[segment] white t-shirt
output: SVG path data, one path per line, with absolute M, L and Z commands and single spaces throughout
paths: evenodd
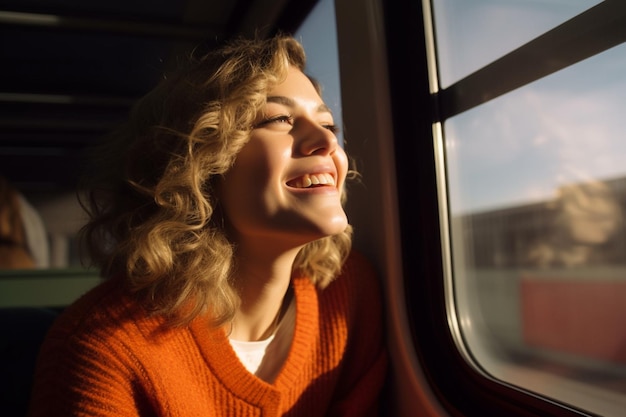
M 255 375 L 266 382 L 272 382 L 281 368 L 287 357 L 293 336 L 295 325 L 295 301 L 292 299 L 286 311 L 276 329 L 275 333 L 265 340 L 259 341 L 241 341 L 229 339 L 232 346 L 239 359 L 249 372 Z

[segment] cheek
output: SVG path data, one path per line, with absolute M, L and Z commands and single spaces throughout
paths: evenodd
M 262 211 L 260 206 L 267 203 L 267 194 L 276 193 L 277 176 L 279 172 L 276 168 L 282 163 L 282 155 L 268 152 L 261 142 L 249 142 L 239 153 L 233 166 L 226 174 L 221 184 L 219 196 L 227 216 L 232 217 L 237 216 L 237 213 L 249 210 L 256 211 Z
M 253 177 L 257 183 L 262 181 L 262 177 L 266 179 L 273 175 L 277 175 L 281 168 L 285 166 L 285 162 L 291 157 L 291 150 L 290 143 L 273 138 L 252 136 L 248 143 L 242 149 L 237 156 L 232 170 L 241 173 L 240 177 L 249 176 L 249 180 Z

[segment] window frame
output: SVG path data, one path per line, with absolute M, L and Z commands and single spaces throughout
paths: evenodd
M 395 152 L 403 268 L 407 310 L 417 357 L 438 399 L 451 415 L 568 416 L 588 416 L 593 414 L 558 403 L 491 378 L 471 364 L 471 358 L 464 348 L 455 312 L 450 253 L 443 141 L 440 125 L 449 118 L 626 41 L 626 3 L 609 0 L 595 6 L 444 89 L 433 84 L 432 72 L 437 70 L 432 48 L 431 1 L 425 0 L 421 3 L 397 0 L 384 2 L 384 13 Z

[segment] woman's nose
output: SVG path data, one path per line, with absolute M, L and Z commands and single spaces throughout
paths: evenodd
M 329 155 L 334 153 L 338 145 L 337 137 L 334 132 L 316 122 L 307 120 L 301 123 L 299 131 L 299 137 L 297 141 L 297 145 L 299 153 L 306 156 L 316 154 L 325 155 Z

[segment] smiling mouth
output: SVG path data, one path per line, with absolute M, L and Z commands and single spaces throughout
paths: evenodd
M 320 174 L 306 174 L 302 176 L 289 181 L 287 185 L 294 188 L 308 188 L 328 186 L 335 186 L 335 182 L 334 178 L 331 174 L 327 173 L 322 173 Z

